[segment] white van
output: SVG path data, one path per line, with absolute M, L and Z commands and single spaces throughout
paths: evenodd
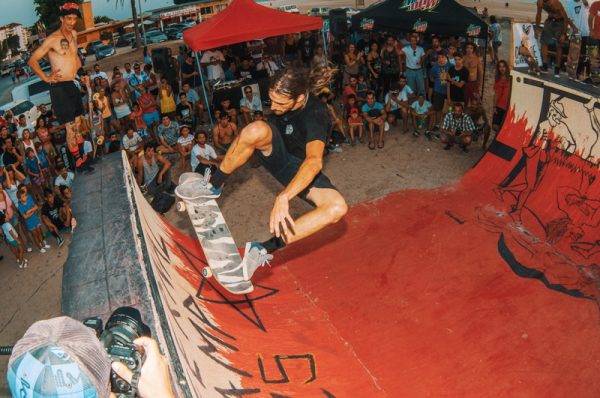
M 278 10 L 286 12 L 299 14 L 300 12 L 297 6 L 295 5 L 283 5 L 285 6 L 281 6 L 277 7 Z
M 50 109 L 51 101 L 49 89 L 50 87 L 49 83 L 42 81 L 39 77 L 35 76 L 26 81 L 22 84 L 14 88 L 11 93 L 14 102 L 22 101 L 26 100 L 31 101 L 34 105 L 39 106 L 45 103 Z
M 24 114 L 28 125 L 34 126 L 35 127 L 37 123 L 37 119 L 39 118 L 41 114 L 37 106 L 34 105 L 31 101 L 25 100 L 21 100 L 8 103 L 4 105 L 0 106 L 0 116 L 3 116 L 6 112 L 11 111 L 14 116 L 16 122 L 20 115 Z

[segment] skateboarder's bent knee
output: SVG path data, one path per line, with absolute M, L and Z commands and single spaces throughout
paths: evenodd
M 271 142 L 271 135 L 272 133 L 271 128 L 268 124 L 263 121 L 255 121 L 246 126 L 240 133 L 240 142 L 247 145 L 255 147 L 267 144 Z

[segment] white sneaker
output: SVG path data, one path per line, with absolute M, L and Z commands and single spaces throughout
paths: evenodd
M 46 254 L 46 249 L 45 248 L 41 248 L 40 251 L 40 253 L 44 254 L 45 252 Z
M 26 259 L 25 258 L 23 267 L 26 268 L 28 267 L 28 259 Z
M 27 247 L 26 251 L 29 253 L 31 253 L 33 249 L 31 247 Z
M 265 248 L 261 244 L 257 242 L 247 242 L 245 246 L 244 257 L 242 261 L 242 265 L 243 279 L 249 281 L 250 281 L 255 271 L 260 267 L 266 264 L 270 265 L 270 261 L 273 259 L 273 255 L 269 254 Z
M 389 123 L 386 121 L 384 124 L 384 130 L 385 132 L 389 131 L 390 127 Z
M 46 243 L 44 245 L 44 249 L 49 249 L 52 247 Z
M 19 269 L 23 269 L 24 265 L 24 263 L 21 263 L 17 261 L 17 262 Z

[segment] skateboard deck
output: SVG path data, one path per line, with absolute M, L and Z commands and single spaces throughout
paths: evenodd
M 581 38 L 577 37 L 573 37 L 570 41 L 566 67 L 568 76 L 571 79 L 578 79 L 577 70 L 579 65 L 579 61 L 581 52 Z
M 243 280 L 240 266 L 242 259 L 230 230 L 215 199 L 213 198 L 202 197 L 203 189 L 207 188 L 208 174 L 204 176 L 197 173 L 187 173 L 182 174 L 179 179 L 179 184 L 175 190 L 177 197 L 183 201 L 178 203 L 178 211 L 187 211 L 206 258 L 208 265 L 203 271 L 203 275 L 207 278 L 213 276 L 220 285 L 233 294 L 246 294 L 252 292 L 254 288 L 251 282 Z M 235 269 L 239 270 L 235 272 L 230 272 Z

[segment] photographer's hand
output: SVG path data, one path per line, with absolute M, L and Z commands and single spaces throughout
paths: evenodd
M 169 368 L 167 360 L 160 352 L 156 341 L 147 337 L 142 337 L 133 341 L 137 346 L 143 348 L 145 355 L 145 359 L 141 369 L 138 386 L 138 395 L 142 398 L 162 397 L 167 398 L 174 398 L 174 394 L 172 390 L 169 372 Z M 127 382 L 131 383 L 133 374 L 127 366 L 120 362 L 114 362 L 111 367 L 117 374 Z

